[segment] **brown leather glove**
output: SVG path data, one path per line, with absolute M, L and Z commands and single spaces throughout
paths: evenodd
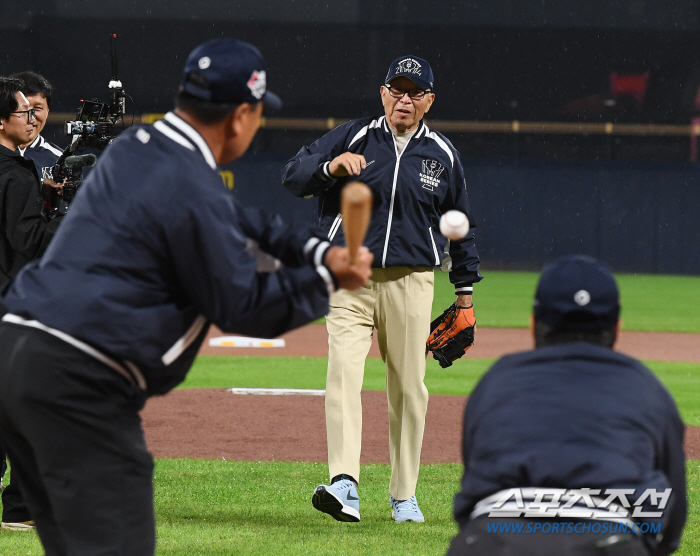
M 460 307 L 453 303 L 443 314 L 431 323 L 431 333 L 426 343 L 426 350 L 432 352 L 434 358 L 438 360 L 441 367 L 445 368 L 451 366 L 453 361 L 463 356 L 474 343 L 474 327 L 476 323 L 473 304 L 469 307 Z

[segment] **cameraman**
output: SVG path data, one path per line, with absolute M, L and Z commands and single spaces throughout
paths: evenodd
M 50 221 L 45 213 L 39 178 L 33 162 L 22 157 L 17 150 L 20 146 L 30 144 L 37 135 L 34 111 L 23 91 L 24 86 L 21 80 L 0 77 L 0 291 L 4 290 L 11 280 L 27 262 L 42 255 L 54 234 L 61 219 L 60 215 Z M 3 494 L 2 529 L 31 529 L 32 525 L 28 512 L 22 501 L 17 484 L 19 474 L 16 467 L 13 471 L 14 478 Z M 0 454 L 1 464 L 3 473 L 5 468 L 4 454 Z M 56 184 L 49 180 L 51 186 Z
M 27 262 L 42 255 L 54 233 L 61 219 L 61 214 L 52 220 L 46 216 L 40 194 L 39 179 L 34 162 L 22 157 L 16 149 L 31 142 L 32 135 L 36 132 L 34 110 L 30 108 L 29 101 L 22 91 L 24 86 L 20 80 L 9 78 L 0 78 L 0 231 L 2 235 L 0 239 L 0 290 L 2 290 Z

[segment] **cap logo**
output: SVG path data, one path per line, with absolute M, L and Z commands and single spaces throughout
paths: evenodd
M 421 64 L 414 59 L 410 58 L 406 58 L 398 63 L 395 74 L 410 74 L 421 75 Z
M 209 57 L 205 56 L 205 57 L 200 58 L 198 62 L 198 67 L 203 70 L 204 70 L 210 67 L 211 63 L 211 59 Z
M 248 88 L 250 89 L 251 93 L 256 99 L 260 100 L 266 92 L 266 71 L 254 71 L 251 76 L 247 84 Z
M 580 290 L 574 294 L 574 300 L 579 306 L 583 306 L 587 305 L 590 301 L 591 297 L 588 291 L 584 290 Z
M 137 131 L 135 137 L 144 144 L 148 143 L 150 139 L 150 134 L 142 128 Z

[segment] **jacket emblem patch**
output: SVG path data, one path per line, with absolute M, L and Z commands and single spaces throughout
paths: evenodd
M 440 176 L 444 170 L 444 167 L 437 160 L 422 160 L 422 171 L 419 175 L 422 183 L 422 187 L 431 191 L 438 187 L 440 182 Z

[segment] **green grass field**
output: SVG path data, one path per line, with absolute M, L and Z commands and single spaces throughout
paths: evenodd
M 207 460 L 168 459 L 157 461 L 155 473 L 155 501 L 157 525 L 157 554 L 177 556 L 202 555 L 254 555 L 258 556 L 283 555 L 371 556 L 401 554 L 407 556 L 443 555 L 456 529 L 451 516 L 452 498 L 458 487 L 461 465 L 422 465 L 417 495 L 427 519 L 423 524 L 396 524 L 391 520 L 388 498 L 389 467 L 385 465 L 365 465 L 362 470 L 361 503 L 362 521 L 358 524 L 343 524 L 317 512 L 310 506 L 310 494 L 316 485 L 327 480 L 327 469 L 323 463 L 230 462 Z M 679 556 L 697 556 L 700 552 L 700 535 L 696 532 L 700 521 L 700 465 L 696 460 L 687 463 L 690 514 Z M 42 555 L 43 551 L 35 533 L 0 532 L 0 552 L 3 556 Z
M 158 555 L 344 555 L 443 555 L 456 529 L 451 518 L 452 498 L 458 487 L 461 465 L 423 465 L 417 495 L 428 520 L 423 524 L 396 524 L 391 520 L 388 498 L 389 469 L 387 465 L 364 465 L 360 492 L 362 517 L 361 524 L 342 524 L 312 509 L 309 498 L 314 487 L 328 478 L 325 463 L 246 462 L 158 459 L 155 473 Z M 618 276 L 623 304 L 624 329 L 633 330 L 700 332 L 700 277 Z M 325 388 L 326 358 L 214 357 L 199 357 L 182 388 L 261 387 Z M 526 327 L 537 274 L 493 272 L 478 287 L 475 299 L 480 326 Z M 700 365 L 674 362 L 646 362 L 673 394 L 686 424 L 700 426 Z M 493 361 L 485 359 L 462 359 L 446 370 L 429 358 L 426 382 L 431 393 L 467 395 Z M 679 556 L 700 556 L 700 461 L 687 462 L 690 514 Z M 1 532 L 0 555 L 38 555 L 44 553 L 34 533 Z M 365 369 L 364 389 L 383 390 L 385 382 L 382 361 L 370 358 Z M 445 275 L 438 275 L 434 313 L 439 313 L 452 302 L 454 296 Z

